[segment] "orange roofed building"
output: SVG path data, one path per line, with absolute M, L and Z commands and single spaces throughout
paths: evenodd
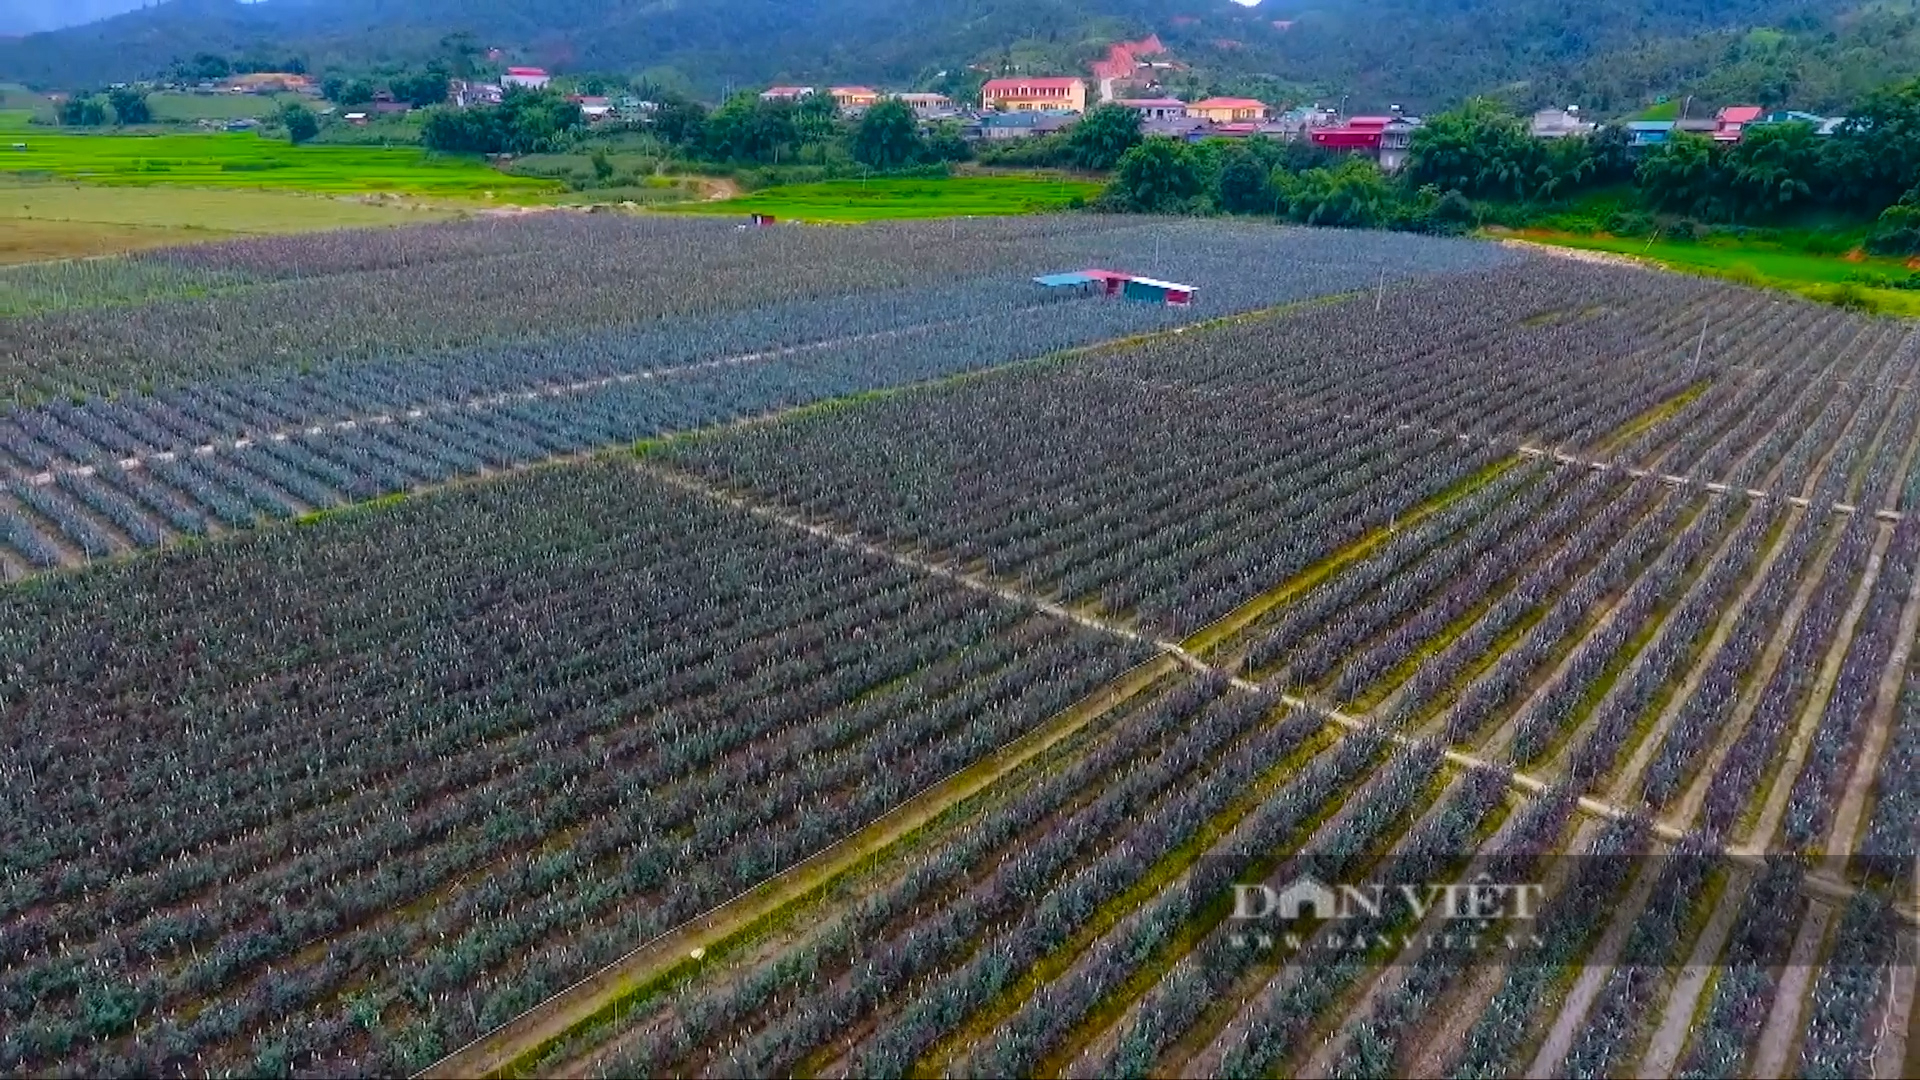
M 1058 110 L 1085 112 L 1088 86 L 1083 79 L 1068 77 L 1034 77 L 1030 78 L 1000 78 L 987 81 L 982 88 L 982 106 L 1010 112 Z
M 1269 108 L 1265 103 L 1252 99 L 1224 97 L 1214 97 L 1187 105 L 1186 112 L 1187 117 L 1217 123 L 1227 123 L 1261 121 L 1268 118 Z

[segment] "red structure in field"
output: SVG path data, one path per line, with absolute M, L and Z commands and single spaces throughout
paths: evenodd
M 1043 275 L 1032 279 L 1037 283 L 1048 288 L 1076 288 L 1137 301 L 1161 303 L 1174 306 L 1189 306 L 1197 289 L 1192 286 L 1108 270 L 1089 269 L 1080 271 Z

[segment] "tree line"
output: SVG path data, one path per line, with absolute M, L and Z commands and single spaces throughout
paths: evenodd
M 1406 166 L 1390 177 L 1365 157 L 1337 156 L 1307 145 L 1264 139 L 1186 141 L 1141 136 L 1137 119 L 1119 106 L 1097 106 L 1058 147 L 1098 145 L 1114 171 L 1100 204 L 1109 209 L 1136 212 L 1269 214 L 1308 224 L 1453 232 L 1484 223 L 1524 223 L 1528 214 L 1561 208 L 1582 194 L 1605 188 L 1626 193 L 1628 206 L 1605 225 L 1613 232 L 1647 232 L 1663 224 L 1680 234 L 1705 225 L 1789 225 L 1816 208 L 1872 223 L 1867 247 L 1885 254 L 1920 254 L 1920 79 L 1878 89 L 1865 97 L 1838 130 L 1824 136 L 1807 123 L 1748 124 L 1737 143 L 1677 132 L 1661 144 L 1634 151 L 1624 127 L 1606 126 L 1589 135 L 1546 140 L 1533 137 L 1522 119 L 1484 98 L 1432 117 L 1414 133 Z

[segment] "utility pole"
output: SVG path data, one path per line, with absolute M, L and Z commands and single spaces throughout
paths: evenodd
M 1384 268 L 1381 269 L 1376 301 L 1376 314 L 1382 313 L 1384 302 L 1384 289 L 1386 273 Z
M 1710 315 L 1703 315 L 1703 323 L 1696 349 L 1696 354 L 1689 370 L 1690 375 L 1697 371 L 1704 349 L 1704 343 L 1707 332 Z

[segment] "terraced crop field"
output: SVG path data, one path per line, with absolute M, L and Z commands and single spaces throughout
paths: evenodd
M 747 230 L 695 219 L 550 218 L 229 243 L 0 273 L 0 569 L 0 1073 L 37 1075 L 1912 1076 L 1920 797 L 1920 395 L 1920 335 L 1910 326 L 1709 282 L 1420 238 L 1095 216 Z M 1029 275 L 1093 264 L 1196 283 L 1191 309 L 1041 294 Z

